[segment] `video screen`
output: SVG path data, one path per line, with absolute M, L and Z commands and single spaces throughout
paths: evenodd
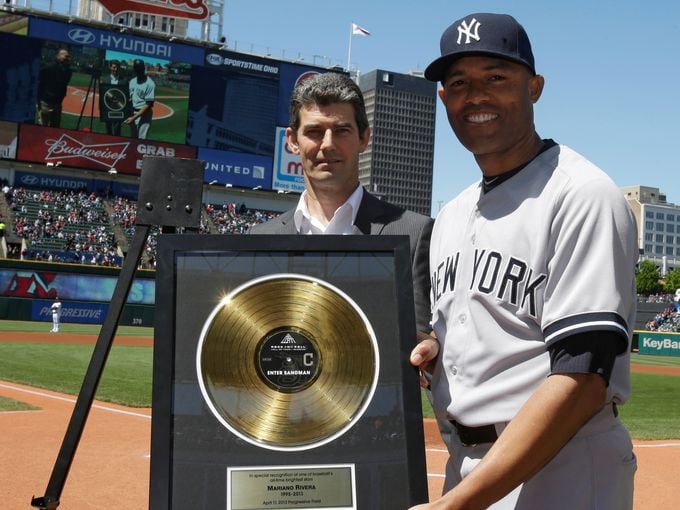
M 150 140 L 185 144 L 191 65 L 158 58 L 137 55 L 87 46 L 71 45 L 55 42 L 45 42 L 42 50 L 37 95 L 35 123 L 42 126 Z
M 0 119 L 17 122 L 33 122 L 35 114 L 35 102 L 40 65 L 41 41 L 18 35 L 0 32 L 0 47 L 3 53 L 3 57 L 0 69 Z
M 242 67 L 232 67 L 224 65 L 213 67 L 194 67 L 192 77 L 191 98 L 189 104 L 189 122 L 187 142 L 195 146 L 273 157 L 274 149 L 279 84 L 277 74 L 268 75 L 264 72 L 245 72 Z M 230 62 L 234 60 L 222 57 L 223 61 Z
M 28 32 L 28 17 L 18 14 L 10 12 L 0 12 L 0 32 L 5 32 L 26 35 Z M 7 1 L 4 3 L 11 3 Z

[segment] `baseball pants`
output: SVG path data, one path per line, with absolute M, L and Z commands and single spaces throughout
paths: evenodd
M 628 431 L 615 415 L 610 403 L 589 421 L 558 453 L 542 470 L 489 508 L 493 510 L 544 510 L 631 510 L 633 506 L 633 481 L 637 463 Z M 491 444 L 463 446 L 454 431 L 448 446 L 450 457 L 447 465 L 444 492 L 448 491 L 474 468 L 490 448 Z

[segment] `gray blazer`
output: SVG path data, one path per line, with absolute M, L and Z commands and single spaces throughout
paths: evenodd
M 413 212 L 380 200 L 365 190 L 356 218 L 354 226 L 354 233 L 358 235 L 408 235 L 410 239 L 410 250 L 412 262 L 412 271 L 414 286 L 414 300 L 416 316 L 416 324 L 419 331 L 429 332 L 431 315 L 430 304 L 429 251 L 430 239 L 434 222 L 432 218 Z M 295 209 L 290 209 L 279 216 L 264 223 L 252 227 L 248 233 L 253 234 L 298 234 L 293 218 Z

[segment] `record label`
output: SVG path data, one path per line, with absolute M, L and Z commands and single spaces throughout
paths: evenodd
M 318 353 L 311 339 L 307 336 L 300 332 L 287 329 L 272 334 L 265 338 L 258 350 L 258 365 L 260 374 L 266 384 L 280 391 L 299 391 L 310 385 L 316 378 L 318 374 L 319 360 Z

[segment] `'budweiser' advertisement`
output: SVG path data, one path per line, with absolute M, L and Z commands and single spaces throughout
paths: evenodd
M 157 0 L 153 1 L 139 0 L 99 0 L 106 10 L 113 15 L 126 12 L 137 12 L 178 18 L 198 20 L 204 20 L 208 18 L 209 14 L 208 8 L 204 0 Z
M 17 151 L 17 160 L 42 163 L 48 166 L 62 166 L 104 171 L 115 170 L 120 173 L 139 175 L 142 167 L 142 161 L 145 156 L 195 158 L 197 150 L 190 146 L 116 137 L 85 132 L 43 127 L 25 124 L 20 127 L 19 145 Z

